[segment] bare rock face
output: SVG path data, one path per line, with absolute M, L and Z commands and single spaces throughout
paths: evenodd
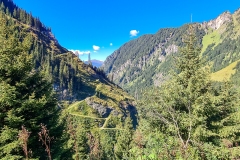
M 219 29 L 224 23 L 231 22 L 232 20 L 232 14 L 231 16 L 230 11 L 229 13 L 228 11 L 223 13 L 215 19 L 208 22 L 203 22 L 202 25 L 204 28 L 211 28 L 215 30 Z
M 91 101 L 90 98 L 86 98 L 88 99 L 85 99 L 86 103 L 94 109 L 100 114 L 100 116 L 104 118 L 109 116 L 109 115 L 113 110 L 113 108 L 109 106 L 104 106 L 102 105 Z M 115 111 L 114 113 L 116 114 Z
M 87 104 L 98 112 L 101 117 L 105 118 L 109 116 L 111 113 L 114 116 L 119 116 L 117 115 L 121 114 L 126 117 L 128 112 L 129 113 L 132 115 L 133 115 L 137 114 L 137 110 L 136 110 L 135 106 L 134 106 L 131 104 L 124 102 L 120 102 L 119 105 L 120 109 L 121 107 L 122 112 L 119 111 L 115 109 L 111 106 L 104 106 L 100 104 L 96 103 L 92 101 L 91 100 L 90 98 L 86 98 L 85 100 Z
M 168 46 L 165 51 L 167 55 L 171 55 L 170 54 L 178 52 L 178 46 L 177 46 L 173 44 L 172 44 Z

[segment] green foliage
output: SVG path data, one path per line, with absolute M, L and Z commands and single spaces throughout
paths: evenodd
M 158 86 L 168 79 L 169 72 L 174 66 L 174 57 L 178 57 L 179 48 L 183 47 L 184 43 L 183 42 L 184 36 L 187 32 L 187 25 L 177 28 L 160 29 L 156 34 L 142 36 L 123 45 L 110 56 L 106 60 L 103 66 L 106 73 L 114 77 L 113 82 L 117 84 L 127 91 L 132 95 L 136 95 L 136 87 L 138 91 L 138 97 L 141 98 L 141 91 L 153 86 Z M 194 32 L 197 38 L 196 43 L 202 50 L 199 55 L 204 61 L 205 66 L 210 65 L 210 72 L 215 72 L 220 71 L 233 63 L 235 63 L 239 60 L 240 46 L 239 48 L 240 40 L 240 36 L 239 28 L 240 24 L 239 19 L 239 12 L 236 12 L 231 15 L 227 15 L 231 13 L 225 13 L 224 16 L 228 16 L 233 18 L 223 24 L 217 29 L 213 29 L 209 23 L 194 23 L 195 28 Z M 229 68 L 214 75 L 214 80 L 222 80 L 226 73 L 228 75 L 226 79 L 228 79 L 234 71 L 227 72 Z
M 6 158 L 15 159 L 20 159 L 24 156 L 18 137 L 18 132 L 23 124 L 31 133 L 28 145 L 32 152 L 32 158 L 45 158 L 45 151 L 38 139 L 38 131 L 39 133 L 41 123 L 45 124 L 50 128 L 50 134 L 55 138 L 53 142 L 59 140 L 59 133 L 62 131 L 54 132 L 60 127 L 57 123 L 58 114 L 56 106 L 56 99 L 52 90 L 51 84 L 43 75 L 43 74 L 33 69 L 32 58 L 29 53 L 29 49 L 31 44 L 31 36 L 26 36 L 21 32 L 17 32 L 19 26 L 11 25 L 11 20 L 8 20 L 6 16 L 1 13 L 0 16 L 0 44 L 2 44 L 0 52 L 0 92 L 4 94 L 0 94 L 0 135 L 1 139 L 0 148 L 0 157 L 4 159 Z M 55 154 L 53 146 L 53 154 Z
M 117 159 L 121 160 L 124 159 L 129 159 L 130 155 L 129 156 L 129 151 L 131 147 L 130 145 L 132 140 L 133 132 L 133 124 L 131 119 L 129 118 L 131 117 L 127 117 L 125 121 L 124 127 L 123 130 L 119 130 L 116 135 L 116 141 L 117 141 L 114 145 L 114 150 L 116 158 Z
M 115 156 L 113 148 L 116 141 L 116 133 L 122 129 L 123 117 L 130 113 L 126 109 L 122 108 L 118 105 L 132 104 L 133 98 L 125 93 L 121 88 L 108 81 L 102 69 L 96 68 L 85 64 L 75 55 L 59 45 L 57 41 L 50 32 L 50 29 L 45 27 L 38 18 L 35 18 L 30 14 L 14 5 L 12 1 L 6 0 L 0 0 L 2 6 L 1 11 L 0 42 L 2 46 L 0 52 L 0 139 L 0 159 L 21 159 L 25 158 L 34 159 L 101 159 L 111 158 Z M 91 97 L 92 102 L 101 104 L 107 107 L 113 108 L 121 115 L 104 118 L 99 118 L 99 113 L 84 102 L 87 97 Z M 71 116 L 71 120 L 66 122 L 67 116 L 63 113 L 59 116 L 61 109 L 65 109 L 72 101 L 82 100 L 81 105 L 76 108 L 69 109 Z M 30 134 L 25 141 L 17 137 L 23 124 Z M 45 130 L 48 136 L 46 136 L 50 141 L 39 141 L 38 133 L 42 130 L 40 124 L 46 127 Z M 22 143 L 26 145 L 29 153 L 25 154 Z M 47 148 L 49 142 L 51 147 Z M 115 128 L 105 128 L 107 127 L 117 127 Z
M 1 47 L 0 56 L 0 158 L 5 159 L 21 159 L 25 157 L 21 147 L 23 142 L 17 137 L 23 124 L 31 133 L 27 145 L 33 154 L 28 157 L 39 159 L 47 159 L 50 154 L 46 152 L 44 147 L 39 140 L 40 123 L 47 124 L 49 138 L 54 137 L 51 141 L 51 158 L 56 159 L 202 159 L 234 159 L 239 158 L 239 116 L 238 97 L 229 83 L 211 83 L 209 67 L 204 67 L 199 55 L 200 51 L 194 47 L 204 45 L 201 54 L 208 62 L 212 62 L 212 71 L 217 71 L 238 59 L 239 47 L 238 48 L 239 37 L 230 37 L 234 28 L 232 24 L 226 27 L 226 32 L 221 35 L 216 31 L 204 37 L 207 33 L 197 24 L 193 24 L 198 28 L 194 31 L 198 39 L 194 39 L 193 33 L 186 40 L 183 35 L 187 33 L 187 25 L 180 28 L 161 29 L 156 35 L 146 35 L 127 43 L 113 54 L 107 61 L 104 68 L 112 82 L 107 79 L 102 69 L 95 68 L 90 65 L 86 65 L 76 56 L 59 45 L 50 32 L 50 28 L 45 27 L 39 20 L 13 4 L 12 0 L 0 0 L 1 4 L 0 9 L 3 14 L 0 29 L 0 41 Z M 134 132 L 130 113 L 133 98 L 129 96 L 119 87 L 112 83 L 113 81 L 136 97 L 141 97 L 141 91 L 153 85 L 162 85 L 146 93 L 139 104 L 141 107 L 139 111 L 141 118 L 138 128 Z M 88 103 L 95 103 L 115 110 L 117 115 L 111 114 L 102 118 L 97 111 L 90 107 Z M 177 64 L 175 71 L 180 74 L 167 75 L 176 60 Z M 239 65 L 236 64 L 236 73 L 233 78 L 234 83 L 238 85 Z M 61 106 L 66 99 L 68 104 L 74 101 L 79 101 L 69 107 Z M 175 46 L 180 47 L 184 46 L 183 39 L 186 45 L 180 52 L 173 51 Z M 60 100 L 58 104 L 52 90 L 52 85 Z M 59 119 L 56 106 L 64 111 Z M 90 101 L 84 101 L 88 96 Z M 170 80 L 163 84 L 166 79 Z M 216 40 L 213 44 L 211 40 Z
M 0 6 L 0 11 L 5 13 L 5 14 L 14 18 L 20 21 L 25 24 L 30 26 L 42 32 L 47 32 L 51 31 L 51 29 L 45 26 L 40 22 L 39 18 L 35 18 L 32 16 L 33 15 L 26 12 L 26 11 L 19 8 L 12 2 L 14 1 L 8 0 L 0 0 L 1 8 Z
M 227 66 L 231 63 L 234 62 L 239 59 L 240 47 L 239 49 L 238 45 L 240 42 L 240 37 L 233 39 L 231 37 L 227 37 L 229 38 L 226 38 L 220 43 L 216 46 L 215 45 L 214 49 L 209 46 L 203 54 L 207 61 L 213 62 L 212 71 L 215 72 Z
M 76 159 L 86 159 L 89 152 L 89 148 L 87 134 L 88 129 L 87 125 L 87 121 L 81 120 L 80 121 L 77 119 L 69 115 L 66 117 L 67 119 L 68 126 L 67 124 L 68 131 L 67 129 L 69 136 L 68 143 L 67 147 L 71 149 L 73 153 L 73 158 Z M 67 156 L 70 158 L 71 154 Z
M 173 57 L 177 55 L 179 51 L 178 48 L 183 46 L 183 36 L 187 31 L 187 24 L 179 28 L 168 28 L 159 30 L 156 34 L 150 35 L 145 35 L 140 37 L 125 44 L 116 51 L 110 56 L 106 60 L 103 65 L 105 72 L 113 77 L 113 81 L 127 91 L 132 95 L 136 95 L 136 87 L 138 91 L 138 96 L 141 97 L 141 91 L 153 86 L 163 83 L 165 79 L 161 77 L 167 77 L 167 76 L 172 68 L 174 61 Z M 198 28 L 194 30 L 195 34 L 199 37 L 196 43 L 201 47 L 202 37 L 206 34 L 199 24 L 193 24 Z
M 101 130 L 100 137 L 100 145 L 102 146 L 102 150 L 103 154 L 102 155 L 102 159 L 112 159 L 110 158 L 114 157 L 114 145 L 116 138 L 115 140 L 116 136 L 116 131 L 114 130 Z
M 229 152 L 221 153 L 218 151 L 225 148 L 223 142 L 225 139 L 232 142 L 232 144 L 239 143 L 239 120 L 235 119 L 236 115 L 239 115 L 238 106 L 238 99 L 235 92 L 233 91 L 228 83 L 222 84 L 217 88 L 212 86 L 210 79 L 210 73 L 208 68 L 203 66 L 199 56 L 200 50 L 196 49 L 195 37 L 192 31 L 190 29 L 190 33 L 185 42 L 186 46 L 181 50 L 181 54 L 176 60 L 176 67 L 179 74 L 173 74 L 170 80 L 159 87 L 155 88 L 150 92 L 146 93 L 140 105 L 142 109 L 140 113 L 142 117 L 150 121 L 150 126 L 158 129 L 159 135 L 163 134 L 166 140 L 160 145 L 161 150 L 165 150 L 165 155 L 170 155 L 173 157 L 183 159 L 193 159 L 200 158 L 207 155 L 225 159 L 231 156 Z M 207 151 L 200 154 L 202 145 L 204 150 L 205 145 L 210 145 L 213 152 Z M 169 153 L 165 146 L 169 146 L 173 147 L 174 153 Z M 170 143 L 171 139 L 175 139 L 174 143 Z M 149 133 L 144 136 L 148 136 L 154 133 Z M 238 149 L 232 145 L 233 149 Z M 214 155 L 214 152 L 219 153 Z M 158 156 L 161 155 L 159 152 Z

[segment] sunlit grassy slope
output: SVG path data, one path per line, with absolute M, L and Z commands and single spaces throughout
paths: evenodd
M 119 87 L 107 81 L 100 80 L 94 80 L 94 77 L 92 80 L 86 78 L 88 76 L 85 76 L 81 79 L 86 83 L 84 88 L 83 86 L 82 89 L 87 91 L 90 87 L 92 91 L 89 96 L 87 101 L 91 101 L 93 103 L 101 105 L 106 107 L 111 108 L 118 112 L 119 114 L 118 116 L 114 115 L 113 116 L 111 112 L 107 117 L 102 117 L 98 112 L 98 111 L 89 106 L 85 99 L 76 102 L 67 107 L 66 106 L 65 112 L 78 119 L 92 120 L 91 121 L 91 127 L 97 129 L 121 129 L 122 123 L 122 115 L 123 117 L 125 113 L 126 112 L 121 109 L 120 104 L 122 105 L 126 105 L 128 103 L 132 103 L 134 100 L 134 98 L 130 96 Z M 82 73 L 88 74 L 83 69 Z
M 215 45 L 211 48 L 213 49 L 222 42 L 223 42 L 224 37 L 221 37 L 221 33 L 219 33 L 223 31 L 222 30 L 227 26 L 222 25 L 218 30 L 215 30 L 209 29 L 207 34 L 203 37 L 202 42 L 202 46 L 201 55 L 204 53 L 209 45 L 213 44 Z M 236 70 L 234 69 L 237 64 L 240 60 L 234 62 L 222 69 L 216 72 L 211 74 L 211 80 L 216 81 L 226 81 L 230 80 L 230 78 L 234 73 L 235 75 Z M 235 24 L 233 29 L 236 31 L 238 31 L 239 30 L 238 23 L 236 19 L 236 17 L 234 14 L 233 18 L 234 24 Z M 232 52 L 231 54 L 233 54 Z
M 208 31 L 211 32 L 207 34 L 203 37 L 202 44 L 203 45 L 201 54 L 205 52 L 207 48 L 210 44 L 215 44 L 214 47 L 218 45 L 220 42 L 221 44 L 221 40 L 220 35 L 217 30 L 212 31 L 210 30 Z
M 236 70 L 234 69 L 237 64 L 240 60 L 236 61 L 232 63 L 226 67 L 216 72 L 211 74 L 211 80 L 216 81 L 226 81 L 230 80 L 231 75 L 235 74 Z

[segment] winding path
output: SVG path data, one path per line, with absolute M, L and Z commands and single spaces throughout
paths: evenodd
M 107 123 L 110 118 L 110 116 L 106 118 L 102 118 L 95 117 L 83 115 L 81 115 L 74 113 L 70 113 L 71 115 L 85 118 L 98 119 L 103 120 L 104 119 L 105 121 L 102 127 L 98 128 L 101 130 L 122 130 L 124 129 L 116 128 L 106 128 Z
M 103 125 L 101 125 L 103 126 L 98 129 L 102 130 L 122 130 L 124 129 L 116 128 L 106 128 L 107 125 L 109 120 L 111 117 L 111 115 L 106 118 L 100 118 L 91 116 L 81 115 L 70 111 L 69 114 L 71 114 L 71 115 L 80 117 L 85 118 L 97 119 L 101 120 L 105 120 Z M 70 109 L 74 107 L 80 103 L 81 102 L 77 102 L 73 104 L 68 107 L 68 109 Z

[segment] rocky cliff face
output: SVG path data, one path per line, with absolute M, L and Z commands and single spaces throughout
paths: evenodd
M 107 58 L 103 65 L 105 72 L 109 75 L 111 75 L 114 82 L 132 94 L 136 96 L 139 91 L 147 87 L 160 84 L 167 79 L 166 76 L 171 69 L 173 69 L 174 63 L 173 57 L 178 54 L 179 50 L 183 45 L 183 39 L 188 33 L 188 25 L 184 25 L 179 28 L 160 29 L 156 34 L 150 35 L 145 35 L 129 42 L 125 44 Z M 240 35 L 239 29 L 238 31 L 240 18 L 239 19 L 240 9 L 233 13 L 227 12 L 223 13 L 216 18 L 208 22 L 196 23 L 194 25 L 198 45 L 203 48 L 202 55 L 206 57 L 207 61 L 213 63 L 214 67 L 214 72 L 229 64 L 231 61 L 239 59 L 240 57 L 236 56 L 233 58 L 227 58 L 231 56 L 221 49 L 221 46 L 231 43 L 233 49 L 234 48 L 234 44 L 228 41 L 234 37 L 235 41 Z M 218 61 L 223 61 L 220 59 L 225 59 L 220 66 Z M 231 50 L 231 53 L 236 52 L 230 48 L 227 50 Z M 215 48 L 218 54 L 213 53 Z
M 100 116 L 104 118 L 108 117 L 111 113 L 114 113 L 112 114 L 116 116 L 120 113 L 111 106 L 103 106 L 102 104 L 96 103 L 90 100 L 92 99 L 88 98 L 84 100 L 86 101 L 86 103 L 91 107 L 98 112 Z
M 232 21 L 233 19 L 231 13 L 230 15 L 230 11 L 229 13 L 228 11 L 223 13 L 215 19 L 208 22 L 204 22 L 202 23 L 203 27 L 207 29 L 211 28 L 215 30 L 219 29 L 224 23 L 228 23 Z
M 122 110 L 120 111 L 115 108 L 111 106 L 105 106 L 101 104 L 95 102 L 90 99 L 92 98 L 88 98 L 84 100 L 86 101 L 86 103 L 95 110 L 97 111 L 100 116 L 101 117 L 105 118 L 109 116 L 110 114 L 114 116 L 122 115 L 123 117 L 127 117 L 128 113 L 134 115 L 138 114 L 137 113 L 137 111 L 134 105 L 130 103 L 125 102 L 123 101 L 119 103 L 119 108 Z

